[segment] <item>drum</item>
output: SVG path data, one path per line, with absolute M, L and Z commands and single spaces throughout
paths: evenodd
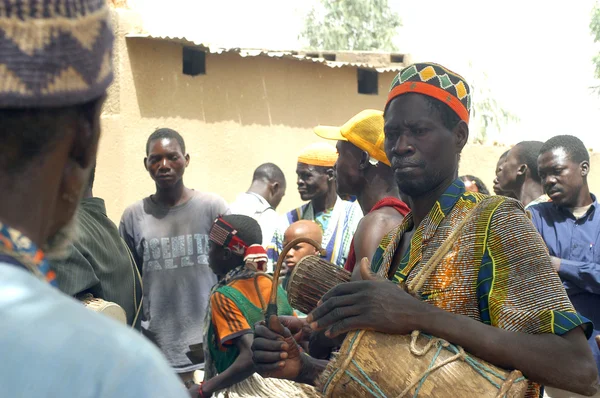
M 125 311 L 122 307 L 115 303 L 106 301 L 102 299 L 93 297 L 92 295 L 86 295 L 86 296 L 79 298 L 85 306 L 92 311 L 100 313 L 124 324 L 127 324 L 127 320 Z
M 529 384 L 519 371 L 507 371 L 468 354 L 461 347 L 451 344 L 444 340 L 415 331 L 410 335 L 392 335 L 376 332 L 361 330 L 349 333 L 335 359 L 329 363 L 320 380 L 321 390 L 325 397 L 417 397 L 421 398 L 460 397 L 504 397 L 509 398 L 524 397 Z
M 305 257 L 299 261 L 292 271 L 287 287 L 288 293 L 288 300 L 292 307 L 308 314 L 316 307 L 318 302 L 326 292 L 338 284 L 350 281 L 351 274 L 346 270 L 328 262 L 317 256 L 312 255 Z

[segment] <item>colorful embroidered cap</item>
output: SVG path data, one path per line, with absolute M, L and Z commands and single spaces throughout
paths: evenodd
M 310 165 L 329 167 L 333 167 L 337 160 L 338 156 L 336 148 L 329 144 L 323 143 L 315 143 L 303 149 L 298 158 L 298 162 Z
M 325 139 L 347 141 L 368 153 L 373 158 L 389 166 L 390 164 L 384 150 L 384 126 L 383 111 L 370 110 L 363 110 L 352 118 L 341 127 L 323 126 L 317 126 L 314 130 L 316 134 Z
M 446 104 L 464 121 L 468 123 L 471 104 L 471 95 L 469 86 L 464 78 L 440 65 L 433 63 L 418 63 L 405 68 L 399 72 L 392 82 L 386 104 L 386 108 L 393 99 L 400 95 L 408 93 L 420 93 L 437 99 Z
M 57 107 L 77 105 L 90 101 L 103 95 L 112 80 L 112 55 L 113 33 L 109 18 L 109 12 L 106 0 L 0 0 L 0 108 Z

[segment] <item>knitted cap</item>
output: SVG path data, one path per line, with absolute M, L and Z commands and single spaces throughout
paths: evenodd
M 384 126 L 383 111 L 369 110 L 362 111 L 340 127 L 324 126 L 317 126 L 314 130 L 316 134 L 325 139 L 348 141 L 369 154 L 373 158 L 384 163 L 389 166 L 390 164 L 384 150 Z
M 106 0 L 0 0 L 0 108 L 20 107 L 50 107 L 69 106 L 84 103 L 103 95 L 112 80 L 112 54 L 113 34 Z
M 464 121 L 468 123 L 471 104 L 471 96 L 469 86 L 464 78 L 440 65 L 433 63 L 417 63 L 401 70 L 392 82 L 386 105 L 386 107 L 395 98 L 400 95 L 408 93 L 420 93 L 437 99 L 445 103 Z
M 301 153 L 298 158 L 298 162 L 310 165 L 330 167 L 333 167 L 337 160 L 338 156 L 336 148 L 328 144 L 324 143 L 315 143 L 303 149 Z

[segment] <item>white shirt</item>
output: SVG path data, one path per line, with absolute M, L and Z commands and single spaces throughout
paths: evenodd
M 279 218 L 276 212 L 262 196 L 251 192 L 239 194 L 235 202 L 231 203 L 230 208 L 231 214 L 239 214 L 248 216 L 254 218 L 259 224 L 261 228 L 263 237 L 262 246 L 266 248 L 270 244 L 276 227 L 277 227 Z
M 46 397 L 110 398 L 115 397 L 185 398 L 190 397 L 157 348 L 137 332 L 105 316 L 85 308 L 83 304 L 38 279 L 27 271 L 16 266 L 0 262 L 0 375 L 0 396 L 13 398 Z

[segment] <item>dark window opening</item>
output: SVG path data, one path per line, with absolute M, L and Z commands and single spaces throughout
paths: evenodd
M 202 75 L 206 74 L 206 52 L 192 47 L 183 47 L 183 74 L 193 76 Z
M 328 61 L 336 61 L 336 54 L 328 53 L 324 54 L 323 53 L 323 58 Z
M 319 54 L 317 53 L 306 53 L 306 57 L 311 58 L 319 58 Z
M 358 94 L 378 95 L 378 72 L 374 70 L 364 69 L 357 68 L 357 72 Z
M 390 62 L 393 63 L 403 63 L 404 61 L 404 55 L 400 54 L 391 54 L 390 57 Z

